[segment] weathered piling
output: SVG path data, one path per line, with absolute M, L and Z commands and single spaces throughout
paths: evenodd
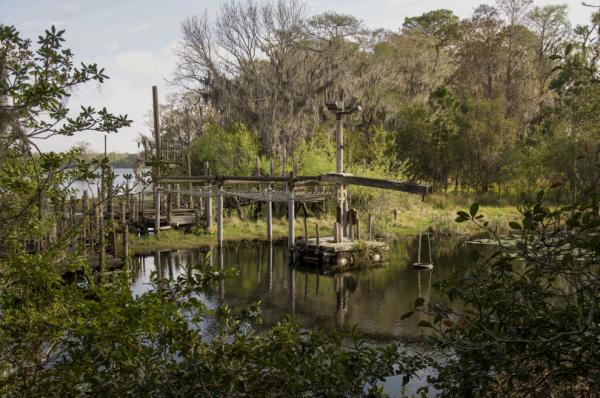
M 223 189 L 220 184 L 217 191 L 217 244 L 221 247 L 223 240 Z
M 157 85 L 152 87 L 153 103 L 153 112 L 154 130 L 155 140 L 156 160 L 160 161 L 162 155 L 161 150 L 160 123 L 158 93 Z M 158 181 L 160 177 L 160 169 L 159 165 L 155 165 L 153 169 L 153 183 L 154 199 L 155 215 L 154 230 L 156 235 L 159 235 L 160 225 L 160 194 Z
M 175 197 L 175 204 L 174 202 L 175 209 L 180 209 L 181 207 L 181 201 L 180 186 L 179 184 L 175 184 L 175 192 L 176 190 Z
M 208 189 L 209 195 L 205 200 L 205 216 L 206 228 L 210 230 L 212 227 L 212 207 L 211 188 L 211 184 L 208 184 Z M 204 162 L 204 172 L 205 176 L 209 176 L 210 175 L 210 171 L 209 162 Z
M 122 234 L 122 238 L 123 250 L 122 257 L 126 262 L 129 255 L 129 244 L 128 239 L 129 241 L 128 227 L 126 215 L 126 205 L 123 200 L 121 203 L 121 222 Z
M 173 194 L 170 192 L 168 192 L 167 195 L 167 210 L 166 208 L 167 216 L 167 221 L 168 225 L 171 225 L 172 221 L 173 201 Z
M 84 255 L 87 251 L 88 238 L 89 224 L 89 196 L 87 190 L 85 190 L 82 195 L 81 204 L 81 209 L 83 222 L 82 235 L 81 239 L 82 241 L 82 247 Z
M 97 205 L 99 222 L 98 227 L 99 251 L 99 271 L 101 278 L 105 270 L 105 265 L 106 259 L 105 257 L 106 247 L 104 232 L 105 234 L 104 227 L 104 218 L 103 214 L 104 214 L 103 206 L 104 205 L 101 204 Z
M 272 189 L 270 188 L 266 190 L 267 199 L 266 206 L 266 213 L 267 235 L 267 239 L 271 242 L 273 237 L 272 226 L 272 214 L 273 206 L 271 198 L 272 200 Z
M 293 252 L 295 241 L 295 231 L 294 227 L 295 219 L 295 196 L 294 187 L 290 185 L 288 192 L 288 249 Z

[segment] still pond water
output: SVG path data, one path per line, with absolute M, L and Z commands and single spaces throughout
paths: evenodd
M 406 238 L 392 245 L 387 256 L 386 264 L 377 268 L 365 269 L 339 274 L 323 274 L 316 266 L 289 266 L 286 245 L 247 245 L 227 246 L 220 252 L 214 247 L 191 250 L 166 251 L 136 257 L 137 273 L 133 286 L 133 295 L 139 295 L 151 289 L 150 278 L 152 271 L 164 278 L 174 278 L 185 273 L 185 264 L 201 264 L 208 257 L 209 266 L 237 269 L 238 275 L 222 281 L 204 293 L 202 298 L 209 308 L 215 308 L 220 305 L 241 306 L 260 301 L 263 321 L 266 326 L 272 325 L 287 315 L 294 315 L 295 319 L 307 328 L 337 328 L 356 324 L 366 337 L 378 342 L 405 341 L 420 336 L 422 332 L 417 325 L 423 318 L 416 315 L 406 320 L 399 319 L 403 314 L 411 310 L 416 298 L 423 297 L 429 302 L 435 302 L 439 298 L 433 286 L 436 281 L 464 273 L 470 262 L 470 254 L 473 248 L 462 239 L 447 238 L 432 241 L 434 269 L 430 271 L 415 271 L 411 265 L 417 259 L 418 243 L 416 238 Z M 402 390 L 401 377 L 389 377 L 384 384 L 385 389 L 391 397 L 412 396 L 424 384 L 427 372 L 423 372 L 421 380 L 413 380 Z M 215 325 L 205 324 L 202 332 L 209 337 Z M 436 396 L 436 391 L 430 391 L 429 396 Z

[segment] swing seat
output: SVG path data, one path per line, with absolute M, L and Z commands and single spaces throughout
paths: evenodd
M 433 263 L 429 262 L 423 263 L 425 262 L 416 262 L 412 264 L 413 268 L 417 270 L 432 270 L 434 266 Z

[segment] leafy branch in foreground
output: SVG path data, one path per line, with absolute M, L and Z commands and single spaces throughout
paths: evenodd
M 63 284 L 54 267 L 33 267 L 28 280 L 38 289 L 23 292 L 24 280 L 14 281 L 12 272 L 4 273 L 0 282 L 5 287 L 0 294 L 4 317 L 0 318 L 0 376 L 1 394 L 35 396 L 68 395 L 76 391 L 83 395 L 128 396 L 342 396 L 382 395 L 376 383 L 391 374 L 404 374 L 408 377 L 417 359 L 404 358 L 396 345 L 377 347 L 364 342 L 353 329 L 342 333 L 304 330 L 291 320 L 284 320 L 263 333 L 255 333 L 253 327 L 260 317 L 259 306 L 253 305 L 242 311 L 225 308 L 210 311 L 199 297 L 202 290 L 231 273 L 212 269 L 200 264 L 189 269 L 175 281 L 153 279 L 153 290 L 138 297 L 132 297 L 126 278 L 114 282 L 112 288 L 90 285 L 89 289 L 78 289 L 75 284 Z M 19 268 L 23 261 L 33 262 L 33 258 L 25 255 L 9 264 L 3 263 L 4 269 Z M 39 255 L 39 262 L 52 261 L 52 252 Z M 215 335 L 207 336 L 205 331 L 208 325 Z
M 509 223 L 515 234 L 509 238 L 500 238 L 473 204 L 469 211 L 458 212 L 457 222 L 473 222 L 493 236 L 496 242 L 496 249 L 490 255 L 473 250 L 474 266 L 459 280 L 445 280 L 436 286 L 450 300 L 435 305 L 427 311 L 422 300 L 415 301 L 415 310 L 427 312 L 433 317 L 433 323 L 424 322 L 422 326 L 435 329 L 432 341 L 448 349 L 448 358 L 437 366 L 438 375 L 430 380 L 433 386 L 443 391 L 445 396 L 507 396 L 511 397 L 542 396 L 560 397 L 593 396 L 600 392 L 600 373 L 597 365 L 600 361 L 600 313 L 599 308 L 600 220 L 596 193 L 590 192 L 572 206 L 550 208 L 546 203 L 544 191 L 526 202 L 520 207 L 521 221 Z

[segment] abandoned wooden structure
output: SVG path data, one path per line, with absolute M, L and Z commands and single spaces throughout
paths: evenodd
M 209 165 L 204 164 L 204 175 L 197 176 L 191 175 L 190 156 L 183 153 L 182 146 L 177 143 L 175 137 L 161 132 L 157 87 L 153 85 L 154 143 L 151 147 L 154 161 L 148 164 L 153 167 L 153 216 L 144 216 L 144 223 L 153 223 L 155 234 L 163 228 L 199 224 L 201 208 L 206 228 L 213 228 L 213 201 L 216 202 L 216 244 L 222 245 L 224 238 L 224 200 L 232 197 L 236 202 L 260 203 L 264 206 L 266 222 L 266 238 L 272 241 L 273 203 L 287 203 L 288 231 L 288 247 L 290 252 L 299 254 L 305 260 L 340 264 L 353 261 L 350 255 L 359 241 L 373 251 L 372 260 L 376 261 L 382 258 L 383 243 L 373 241 L 370 232 L 368 240 L 362 240 L 359 233 L 357 213 L 348 207 L 347 188 L 349 184 L 403 192 L 423 196 L 430 192 L 430 186 L 381 179 L 362 177 L 344 173 L 343 152 L 344 148 L 343 129 L 344 116 L 359 109 L 356 99 L 327 103 L 327 108 L 336 115 L 336 172 L 312 176 L 285 175 L 274 176 L 272 160 L 270 175 L 261 175 L 257 162 L 256 176 L 211 175 Z M 333 237 L 319 237 L 309 238 L 306 222 L 306 209 L 304 213 L 304 237 L 297 240 L 295 236 L 295 224 L 297 204 L 323 200 L 327 194 L 323 189 L 328 186 L 335 188 L 336 204 L 336 218 Z M 173 203 L 181 204 L 181 195 L 187 197 L 187 209 L 183 211 L 177 205 L 173 210 Z M 166 215 L 163 209 L 161 196 L 167 198 Z M 309 191 L 312 186 L 320 190 Z M 182 184 L 187 185 L 187 189 L 181 189 Z M 241 190 L 239 186 L 250 186 Z M 369 219 L 369 231 L 372 224 Z

